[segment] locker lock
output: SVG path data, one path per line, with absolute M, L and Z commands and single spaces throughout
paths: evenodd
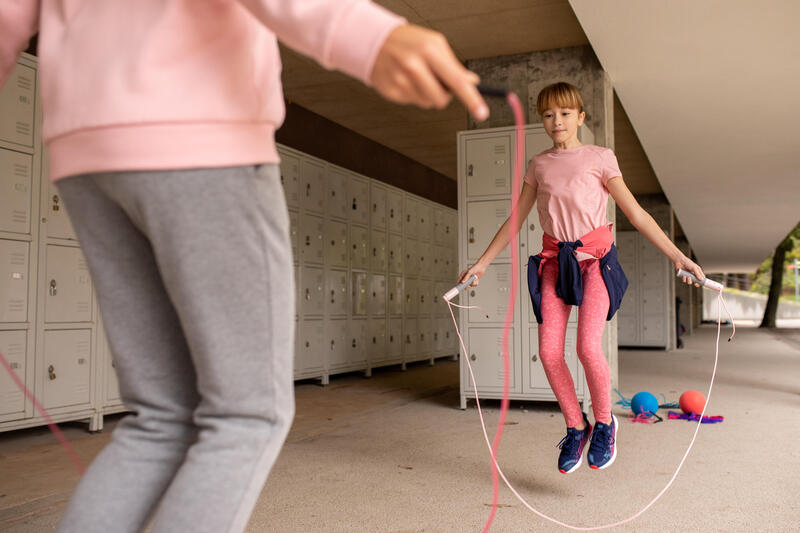
M 533 223 L 532 222 L 529 226 L 529 228 L 531 231 L 535 230 L 535 224 Z
M 376 247 L 373 247 L 373 257 L 376 257 L 376 249 L 377 251 Z
M 311 244 L 310 236 L 308 234 L 306 237 L 306 246 L 310 246 Z
M 331 290 L 331 302 L 332 304 L 335 303 L 335 290 Z
M 310 289 L 308 288 L 306 288 L 306 300 L 309 300 L 310 302 Z
M 475 361 L 476 359 L 476 355 L 473 353 L 470 358 L 471 358 L 472 361 Z
M 376 213 L 377 211 L 377 205 L 375 202 L 373 205 L 373 213 Z
M 471 290 L 473 291 L 470 291 L 470 296 L 474 297 L 476 295 L 476 291 L 475 290 Z
M 532 361 L 534 362 L 538 361 L 538 357 L 535 353 L 532 357 Z
M 372 341 L 373 344 L 377 344 L 377 340 L 375 336 L 373 336 Z
M 284 176 L 281 172 L 280 177 L 280 179 L 282 186 L 285 182 Z
M 475 237 L 474 233 L 475 233 L 474 227 L 470 227 L 469 230 L 469 243 L 475 243 Z
M 389 340 L 391 342 L 393 342 L 393 335 L 390 335 Z
M 392 208 L 390 208 L 390 218 L 394 218 L 394 209 Z
M 52 199 L 53 203 L 52 210 L 54 211 L 58 211 L 60 210 L 59 201 L 60 200 L 58 195 L 54 195 Z
M 305 346 L 306 348 L 310 347 L 310 342 L 308 341 L 305 342 Z
M 311 185 L 309 182 L 306 187 L 306 196 L 309 197 L 310 197 L 310 193 Z
M 352 208 L 353 210 L 357 210 L 357 199 L 355 198 L 353 198 Z
M 51 364 L 48 368 L 48 375 L 50 380 L 54 380 L 56 379 L 56 375 L 54 371 L 54 366 L 52 365 Z
M 474 167 L 473 164 L 469 164 L 468 167 L 467 172 L 467 176 L 473 176 Z
M 356 340 L 357 339 L 353 338 L 352 343 L 352 347 L 355 348 L 356 348 Z
M 57 283 L 55 279 L 50 280 L 49 292 L 50 296 L 56 296 L 57 294 Z

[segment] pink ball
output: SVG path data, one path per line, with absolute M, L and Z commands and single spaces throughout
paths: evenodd
M 693 413 L 698 414 L 702 413 L 705 406 L 706 399 L 702 393 L 690 389 L 682 394 L 679 399 L 679 406 L 684 413 Z

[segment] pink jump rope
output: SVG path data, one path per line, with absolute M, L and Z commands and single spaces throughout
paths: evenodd
M 475 380 L 469 357 L 463 359 L 467 362 L 484 437 L 491 456 L 493 487 L 493 498 L 492 509 L 483 530 L 484 533 L 488 532 L 496 514 L 499 488 L 498 475 L 522 504 L 537 515 L 556 524 L 573 530 L 586 531 L 605 529 L 618 526 L 636 519 L 654 504 L 670 487 L 684 463 L 694 443 L 701 425 L 699 421 L 687 450 L 671 478 L 664 488 L 643 508 L 629 518 L 609 524 L 591 527 L 574 526 L 557 520 L 533 508 L 517 491 L 507 479 L 497 462 L 497 456 L 509 403 L 509 352 L 508 347 L 511 324 L 514 312 L 514 297 L 518 288 L 518 216 L 517 207 L 518 199 L 515 193 L 520 190 L 520 182 L 523 163 L 524 131 L 523 127 L 524 119 L 521 105 L 518 98 L 514 93 L 503 90 L 478 86 L 479 90 L 483 95 L 505 97 L 514 114 L 516 130 L 516 147 L 509 227 L 510 236 L 512 276 L 502 341 L 503 362 L 504 368 L 503 392 L 499 419 L 493 442 L 490 444 L 478 396 Z M 729 341 L 735 336 L 735 325 L 722 296 L 723 286 L 707 278 L 701 281 L 691 274 L 680 269 L 677 274 L 718 293 L 718 326 L 714 367 L 706 396 L 707 400 L 700 416 L 701 421 L 709 403 L 717 366 L 721 325 L 721 306 L 724 306 L 733 326 L 733 332 Z M 467 352 L 453 312 L 453 307 L 466 308 L 477 308 L 473 306 L 462 306 L 451 303 L 452 299 L 478 278 L 473 274 L 469 279 L 459 284 L 443 295 L 443 299 L 447 302 L 460 343 L 462 355 Z

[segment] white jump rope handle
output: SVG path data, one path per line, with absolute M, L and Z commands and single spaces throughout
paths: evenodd
M 477 275 L 473 274 L 472 276 L 465 281 L 452 288 L 443 295 L 443 297 L 446 301 L 450 301 L 460 292 L 464 290 L 467 286 L 471 285 L 474 281 L 478 279 Z
M 690 278 L 693 282 L 710 289 L 720 292 L 724 291 L 724 286 L 721 284 L 710 279 L 706 277 L 704 280 L 700 281 L 697 277 L 690 273 L 682 269 L 678 269 L 677 276 L 682 277 L 686 277 Z

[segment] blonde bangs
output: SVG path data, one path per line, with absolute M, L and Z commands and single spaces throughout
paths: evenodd
M 560 82 L 544 87 L 537 96 L 537 112 L 541 115 L 547 110 L 555 107 L 576 109 L 582 112 L 584 106 L 582 98 L 578 89 L 574 86 L 565 82 Z

